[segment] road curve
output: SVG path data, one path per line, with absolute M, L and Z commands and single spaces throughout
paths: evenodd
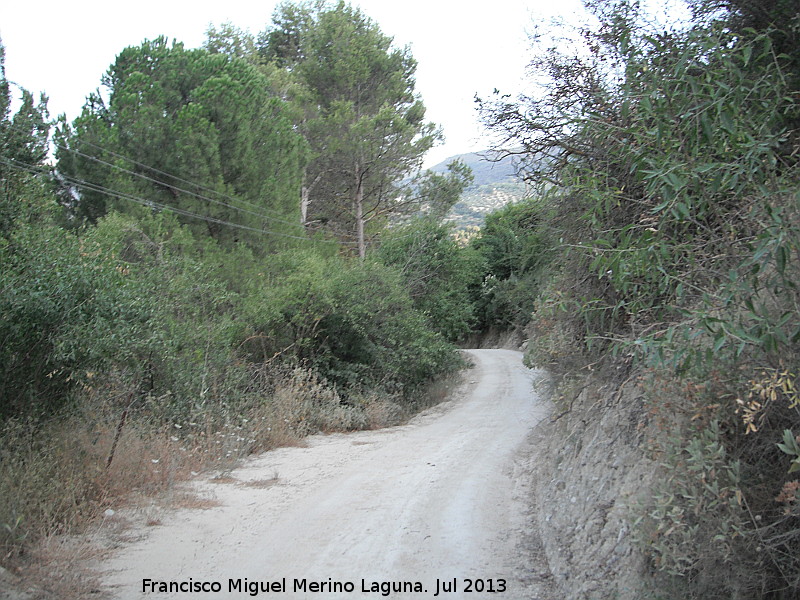
M 220 506 L 206 510 L 180 510 L 164 518 L 164 522 L 102 564 L 104 588 L 116 599 L 206 598 L 365 599 L 492 598 L 515 600 L 530 597 L 522 584 L 520 546 L 525 530 L 526 492 L 518 476 L 528 433 L 548 412 L 533 387 L 537 374 L 522 365 L 520 353 L 508 350 L 468 350 L 474 366 L 455 398 L 416 417 L 407 425 L 382 430 L 310 437 L 306 448 L 281 448 L 248 461 L 234 472 L 232 484 L 197 482 L 200 492 L 214 495 Z M 262 488 L 236 484 L 276 477 L 277 484 Z M 155 581 L 182 591 L 160 592 L 165 587 Z

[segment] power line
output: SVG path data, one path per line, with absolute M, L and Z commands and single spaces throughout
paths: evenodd
M 296 223 L 293 223 L 273 217 L 266 214 L 234 206 L 230 204 L 201 195 L 191 191 L 174 186 L 168 186 L 178 192 L 184 193 L 201 200 L 226 207 L 238 211 L 256 216 L 264 219 L 268 219 L 296 226 L 302 226 Z M 73 149 L 69 149 L 56 145 L 58 147 L 98 163 L 111 167 L 120 171 L 159 185 L 170 185 L 165 182 L 157 180 L 141 173 L 138 173 L 113 164 L 98 158 Z M 183 181 L 176 177 L 167 175 L 179 181 Z
M 140 162 L 91 142 L 80 140 L 85 144 L 150 171 L 170 178 L 201 190 L 207 191 L 230 200 L 254 207 L 259 211 L 245 209 L 186 189 L 170 186 L 175 190 L 209 203 L 223 206 L 242 213 L 246 213 L 266 220 L 284 224 L 305 231 L 309 229 L 305 225 L 273 216 L 263 208 L 242 199 L 236 198 L 203 185 Z M 47 140 L 56 148 L 85 158 L 119 171 L 159 185 L 169 185 L 167 183 L 98 158 L 75 149 L 58 144 L 51 140 Z M 78 187 L 120 198 L 142 203 L 132 197 L 119 196 L 119 192 L 100 185 L 68 177 L 62 173 L 58 173 L 67 181 L 81 182 Z M 280 233 L 215 219 L 218 224 L 229 223 L 234 227 L 260 231 L 289 238 L 345 245 L 356 245 L 356 242 L 328 240 L 312 240 L 306 237 Z M 177 213 L 200 218 L 204 217 L 176 207 L 161 204 L 151 200 L 146 200 L 148 205 L 165 208 Z M 20 133 L 29 134 L 30 132 L 12 123 L 7 123 L 9 129 L 13 129 Z M 317 232 L 321 228 L 312 228 Z
M 92 142 L 81 140 L 82 144 L 88 145 L 112 156 L 128 162 L 141 168 L 172 179 L 190 186 L 257 209 L 256 211 L 246 209 L 185 189 L 174 186 L 168 187 L 203 201 L 229 208 L 233 210 L 308 231 L 309 227 L 303 224 L 289 221 L 273 216 L 263 208 L 240 198 L 236 198 L 203 185 L 138 161 Z M 124 194 L 100 185 L 65 176 L 63 173 L 58 173 L 61 177 L 79 187 L 90 190 L 154 207 L 159 207 L 182 215 L 239 228 L 313 242 L 336 243 L 346 246 L 356 246 L 359 242 L 351 241 L 317 240 L 255 228 L 193 213 L 187 210 Z M 131 170 L 75 149 L 48 140 L 54 147 L 158 185 L 170 185 L 165 182 Z M 24 133 L 30 133 L 8 122 L 8 127 Z M 376 240 L 366 240 L 367 245 L 374 245 Z M 322 228 L 311 228 L 318 232 Z
M 187 190 L 173 186 L 169 186 L 179 192 L 182 192 L 198 199 L 246 213 L 268 220 L 288 225 L 305 231 L 310 228 L 302 223 L 292 222 L 274 216 L 267 210 L 243 199 L 236 198 L 203 185 L 151 166 L 88 141 L 81 139 L 81 143 L 88 145 L 147 170 L 173 179 L 199 189 L 209 192 L 236 202 L 256 208 L 259 212 L 248 210 Z M 168 185 L 167 183 L 98 158 L 75 149 L 69 148 L 52 142 L 55 147 L 110 167 L 123 172 L 159 185 Z M 327 243 L 340 243 L 346 245 L 357 245 L 357 242 L 333 242 L 328 240 Z M 321 228 L 312 228 L 316 231 L 321 231 Z
M 212 193 L 227 199 L 255 208 L 258 212 L 242 208 L 187 190 L 172 186 L 176 190 L 209 202 L 222 205 L 229 208 L 286 224 L 295 227 L 303 228 L 303 225 L 295 222 L 291 222 L 271 215 L 269 211 L 245 200 L 237 198 L 197 183 L 137 161 L 88 141 L 81 140 L 81 143 L 94 147 L 115 157 L 129 162 L 139 167 L 173 179 L 178 182 L 184 183 L 203 191 Z M 65 147 L 53 142 L 55 147 L 84 157 L 99 163 L 163 186 L 165 182 L 159 181 L 141 173 L 138 173 L 71 148 Z
M 69 184 L 82 189 L 93 191 L 122 200 L 127 200 L 151 208 L 172 212 L 179 215 L 204 221 L 249 231 L 269 236 L 276 236 L 294 239 L 314 244 L 319 243 L 352 244 L 352 242 L 340 242 L 329 240 L 315 240 L 308 238 L 244 225 L 227 221 L 213 217 L 202 215 L 180 208 L 145 199 L 78 179 L 59 174 Z M 0 158 L 1 162 L 15 169 L 38 175 L 42 175 L 42 170 L 38 168 L 17 161 Z
M 214 194 L 233 202 L 237 202 L 251 207 L 256 210 L 249 210 L 185 189 L 174 186 L 169 186 L 178 191 L 207 202 L 224 206 L 228 208 L 285 224 L 297 228 L 303 228 L 302 224 L 295 222 L 291 222 L 276 216 L 271 211 L 240 198 L 236 198 L 198 183 L 140 162 L 101 146 L 82 139 L 81 143 L 90 146 L 110 155 L 152 172 L 169 178 L 197 189 Z M 160 185 L 168 185 L 165 181 L 160 181 L 142 173 L 136 172 L 73 148 L 68 147 L 49 140 L 55 148 L 74 154 L 133 176 Z M 25 134 L 30 133 L 12 123 L 8 123 L 9 128 Z
M 276 236 L 308 242 L 313 244 L 320 243 L 328 243 L 355 247 L 359 242 L 352 241 L 318 240 L 269 230 L 261 228 L 256 228 L 213 217 L 198 214 L 187 210 L 117 191 L 107 187 L 82 180 L 59 173 L 60 177 L 66 182 L 78 188 L 99 193 L 122 200 L 127 200 L 151 208 L 172 212 L 179 215 L 225 226 L 231 227 L 269 236 Z M 43 170 L 17 161 L 0 158 L 0 162 L 16 169 L 38 175 L 43 174 Z M 417 232 L 398 236 L 392 236 L 392 240 L 404 239 L 418 236 Z M 373 246 L 380 242 L 375 239 L 365 240 L 366 245 Z
M 170 186 L 175 190 L 209 203 L 220 205 L 243 213 L 247 213 L 257 217 L 285 224 L 297 228 L 305 228 L 302 224 L 290 221 L 274 216 L 263 208 L 244 200 L 236 198 L 213 189 L 150 166 L 87 141 L 81 140 L 84 144 L 94 147 L 113 156 L 129 162 L 142 168 L 167 177 L 188 185 L 252 207 L 258 209 L 255 211 L 246 209 L 188 190 L 174 186 Z M 55 148 L 74 154 L 133 176 L 160 185 L 168 185 L 167 183 L 125 168 L 72 148 L 67 147 L 50 141 Z M 29 133 L 9 122 L 10 128 L 22 133 Z

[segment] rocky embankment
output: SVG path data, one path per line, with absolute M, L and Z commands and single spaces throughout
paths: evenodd
M 538 457 L 532 464 L 532 492 L 535 509 L 530 511 L 537 524 L 541 543 L 555 585 L 568 600 L 639 600 L 645 596 L 643 581 L 645 561 L 632 542 L 630 507 L 646 497 L 655 467 L 644 455 L 643 444 L 647 423 L 640 393 L 634 384 L 600 386 L 590 379 L 575 397 L 557 405 L 550 419 L 538 425 L 532 434 Z

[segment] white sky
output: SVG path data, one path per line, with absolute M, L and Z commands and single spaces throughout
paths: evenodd
M 521 91 L 528 54 L 527 30 L 553 16 L 570 20 L 582 12 L 580 0 L 399 0 L 351 0 L 401 47 L 409 44 L 418 63 L 417 88 L 428 110 L 428 119 L 442 126 L 447 142 L 427 155 L 426 167 L 455 154 L 485 149 L 489 145 L 475 113 L 474 95 L 489 95 L 494 88 L 513 93 Z M 208 25 L 228 22 L 256 34 L 268 25 L 278 0 L 195 0 L 190 2 L 173 0 L 143 0 L 122 5 L 96 0 L 48 0 L 7 2 L 0 16 L 0 37 L 6 49 L 6 78 L 36 94 L 43 91 L 50 97 L 49 106 L 52 117 L 64 112 L 70 120 L 78 116 L 86 96 L 100 85 L 100 77 L 125 47 L 162 35 L 184 42 L 188 48 L 202 45 Z

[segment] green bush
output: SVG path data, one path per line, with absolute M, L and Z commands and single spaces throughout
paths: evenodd
M 456 342 L 472 332 L 477 324 L 475 303 L 473 298 L 479 288 L 483 265 L 482 256 L 471 247 L 462 248 L 456 242 L 449 227 L 437 223 L 429 219 L 419 219 L 409 225 L 392 231 L 383 237 L 376 258 L 379 262 L 400 269 L 404 286 L 410 295 L 415 308 L 425 316 L 429 327 L 451 342 Z
M 481 329 L 495 328 L 506 329 L 525 325 L 531 317 L 540 288 L 545 278 L 547 266 L 552 259 L 554 242 L 546 225 L 549 209 L 544 201 L 528 199 L 518 203 L 509 205 L 487 216 L 485 225 L 471 245 L 485 262 L 482 286 L 474 289 L 474 299 Z
M 693 23 L 665 31 L 651 31 L 635 4 L 590 2 L 602 25 L 582 38 L 588 42 L 582 59 L 553 50 L 536 59 L 542 76 L 550 78 L 544 95 L 514 102 L 501 97 L 483 109 L 488 123 L 523 147 L 530 179 L 558 187 L 541 227 L 558 240 L 549 280 L 541 286 L 532 323 L 529 359 L 567 373 L 586 369 L 614 384 L 634 369 L 660 372 L 669 384 L 654 392 L 648 409 L 675 413 L 669 429 L 653 430 L 651 442 L 661 448 L 664 477 L 641 525 L 660 597 L 746 598 L 794 598 L 800 589 L 800 532 L 795 519 L 799 484 L 790 471 L 794 457 L 793 437 L 800 429 L 793 391 L 800 364 L 798 182 L 798 132 L 797 59 L 782 49 L 796 48 L 798 19 L 769 20 L 792 3 L 769 6 L 735 1 L 730 10 L 699 0 Z M 761 30 L 740 27 L 757 15 Z
M 125 277 L 116 262 L 100 250 L 86 248 L 79 238 L 53 225 L 41 225 L 34 227 L 21 227 L 9 236 L 7 244 L 0 249 L 0 287 L 3 291 L 0 301 L 0 335 L 4 339 L 0 380 L 1 413 L 4 417 L 19 414 L 45 415 L 58 410 L 68 399 L 71 391 L 84 382 L 111 354 L 122 353 L 146 318 L 147 307 L 125 301 Z
M 314 253 L 293 252 L 276 257 L 271 267 L 273 274 L 280 273 L 281 285 L 264 290 L 264 308 L 259 316 L 263 321 L 252 337 L 259 338 L 257 352 L 292 357 L 318 370 L 321 375 L 344 390 L 376 387 L 399 393 L 409 392 L 438 374 L 453 368 L 458 362 L 454 349 L 428 327 L 425 318 L 413 306 L 399 272 L 375 262 L 351 263 L 339 258 L 324 258 Z
M 644 516 L 640 517 L 637 530 L 640 545 L 648 554 L 655 570 L 675 576 L 682 582 L 686 597 L 698 598 L 719 597 L 750 597 L 760 586 L 759 577 L 747 572 L 756 557 L 751 520 L 742 490 L 743 483 L 740 463 L 728 456 L 718 422 L 713 421 L 706 427 L 681 432 L 681 437 L 671 439 L 660 461 L 663 473 L 652 495 L 651 503 L 642 509 Z

